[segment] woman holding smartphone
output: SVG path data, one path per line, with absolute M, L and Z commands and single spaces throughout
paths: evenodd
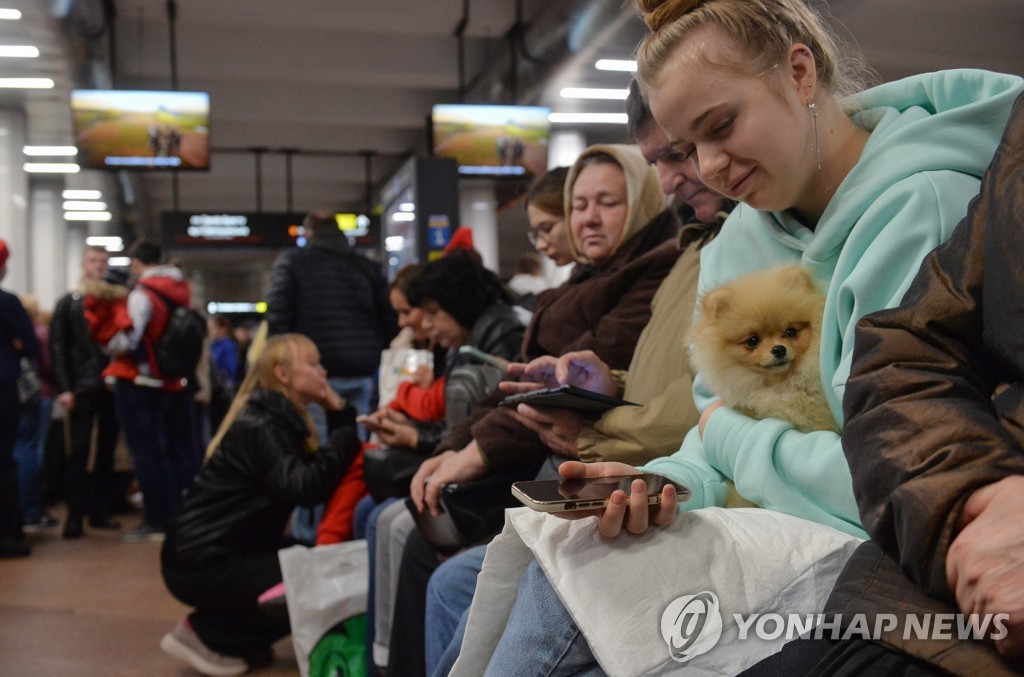
M 1021 78 L 979 71 L 951 71 L 916 76 L 847 96 L 857 89 L 842 67 L 856 55 L 841 53 L 821 18 L 800 0 L 637 0 L 638 7 L 653 32 L 639 45 L 637 78 L 655 116 L 675 149 L 691 158 L 706 185 L 741 203 L 702 255 L 701 290 L 706 290 L 746 273 L 776 265 L 799 264 L 812 271 L 826 291 L 820 362 L 822 381 L 833 414 L 842 421 L 841 403 L 853 347 L 853 327 L 864 314 L 898 304 L 925 255 L 949 237 L 976 192 L 1022 85 Z M 649 463 L 641 470 L 665 475 L 691 489 L 691 499 L 680 505 L 670 485 L 664 489 L 660 506 L 649 510 L 644 482 L 634 481 L 629 496 L 617 491 L 594 525 L 604 539 L 645 533 L 651 525 L 672 525 L 678 505 L 688 510 L 724 504 L 730 479 L 742 496 L 767 509 L 809 520 L 808 529 L 830 527 L 836 535 L 864 536 L 839 435 L 828 431 L 803 434 L 781 419 L 754 420 L 721 405 L 698 377 L 694 394 L 703 416 L 675 455 Z M 588 608 L 565 609 L 536 561 L 526 569 L 510 619 L 489 663 L 488 674 L 530 674 L 522 666 L 547 666 L 543 674 L 577 674 L 599 669 L 593 649 L 635 657 L 637 673 L 672 664 L 666 649 L 645 655 L 633 645 L 591 647 L 575 622 L 587 623 Z M 675 528 L 633 545 L 650 549 L 651 566 L 674 553 L 706 553 L 688 585 L 700 586 L 716 544 L 682 539 Z M 629 465 L 610 463 L 562 465 L 563 477 L 623 475 L 640 472 Z M 654 586 L 661 574 L 631 570 L 630 579 L 650 581 L 652 597 L 663 607 L 668 603 Z M 736 552 L 769 571 L 787 564 L 753 552 Z M 593 559 L 614 567 L 617 560 L 604 543 L 595 539 Z M 596 584 L 590 598 L 608 600 L 621 587 Z

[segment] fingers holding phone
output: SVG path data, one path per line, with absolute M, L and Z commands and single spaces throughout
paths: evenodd
M 555 378 L 559 385 L 571 384 L 595 392 L 611 396 L 618 396 L 619 387 L 612 377 L 610 368 L 592 351 L 587 350 L 567 353 L 558 358 L 555 369 Z

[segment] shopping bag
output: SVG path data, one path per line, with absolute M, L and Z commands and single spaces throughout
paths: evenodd
M 295 546 L 279 551 L 294 649 L 302 677 L 320 677 L 312 672 L 310 659 L 325 636 L 343 626 L 349 633 L 357 631 L 361 624 L 347 622 L 366 613 L 368 585 L 368 557 L 365 539 L 317 547 Z M 342 643 L 351 651 L 365 653 L 365 642 L 350 641 Z M 353 655 L 348 663 L 359 664 L 358 657 Z M 317 666 L 323 665 L 323 661 L 317 660 Z M 331 642 L 336 648 L 339 643 Z

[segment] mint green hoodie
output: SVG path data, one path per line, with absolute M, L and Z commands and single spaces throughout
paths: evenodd
M 839 187 L 813 232 L 785 213 L 761 212 L 742 204 L 730 215 L 719 236 L 702 252 L 699 293 L 747 273 L 773 265 L 799 264 L 811 270 L 827 291 L 820 356 L 822 382 L 835 419 L 842 422 L 842 400 L 851 360 L 855 324 L 863 315 L 899 304 L 926 254 L 947 239 L 964 215 L 996 148 L 1016 97 L 1024 90 L 1024 82 L 1018 77 L 974 70 L 954 70 L 916 76 L 876 87 L 857 95 L 854 123 L 872 132 L 860 159 Z M 763 507 L 798 516 L 865 538 L 839 436 L 828 430 L 804 434 L 782 419 L 755 420 L 722 406 L 708 420 L 703 439 L 693 428 L 676 454 L 647 463 L 643 471 L 668 475 L 691 489 L 693 497 L 681 507 L 686 510 L 724 504 L 728 478 L 734 481 L 739 494 Z M 716 399 L 698 376 L 693 390 L 701 411 Z

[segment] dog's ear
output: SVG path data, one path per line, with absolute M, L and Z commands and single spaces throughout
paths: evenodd
M 817 287 L 809 271 L 799 266 L 784 268 L 781 272 L 781 280 L 791 289 L 804 291 L 805 290 L 816 291 Z
M 729 287 L 720 287 L 707 292 L 703 297 L 701 303 L 702 314 L 710 321 L 713 321 L 723 313 L 729 309 L 734 299 L 734 293 Z

